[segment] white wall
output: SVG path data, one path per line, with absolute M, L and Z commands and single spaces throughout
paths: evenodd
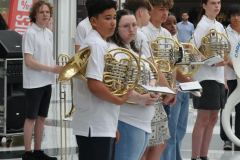
M 76 27 L 76 0 L 59 0 L 57 1 L 58 5 L 58 10 L 57 35 L 57 54 L 67 53 L 70 55 L 74 54 L 74 39 Z

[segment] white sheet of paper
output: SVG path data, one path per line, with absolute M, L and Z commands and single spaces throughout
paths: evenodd
M 199 82 L 198 81 L 195 81 L 191 82 L 179 83 L 179 88 L 183 91 L 190 91 L 197 90 L 201 90 L 202 88 Z
M 147 90 L 151 92 L 168 93 L 166 94 L 177 94 L 169 88 L 168 87 L 154 86 L 140 85 L 143 87 Z
M 203 61 L 204 63 L 205 64 L 210 65 L 210 66 L 217 63 L 224 61 L 224 59 L 218 56 L 214 56 L 214 57 L 209 58 Z

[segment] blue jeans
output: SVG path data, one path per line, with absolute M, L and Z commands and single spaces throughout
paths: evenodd
M 149 133 L 148 133 L 143 130 L 130 125 L 121 121 L 118 121 L 118 129 L 120 133 L 120 141 L 116 144 L 115 159 L 116 160 L 140 160 L 146 148 L 148 143 Z
M 175 105 L 170 107 L 170 112 L 168 124 L 169 124 L 170 138 L 167 142 L 167 145 L 162 155 L 161 156 L 161 160 L 182 160 L 181 153 L 180 149 L 182 140 L 183 139 L 186 132 L 187 126 L 188 115 L 189 103 L 189 94 L 187 93 L 178 92 L 177 95 L 177 100 Z

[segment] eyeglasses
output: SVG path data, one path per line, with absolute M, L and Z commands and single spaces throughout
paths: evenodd
M 118 27 L 121 28 L 129 30 L 132 28 L 134 29 L 138 26 L 137 25 L 136 23 L 131 23 L 133 24 L 126 24 Z

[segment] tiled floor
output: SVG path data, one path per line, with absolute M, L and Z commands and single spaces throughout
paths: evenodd
M 53 86 L 53 92 L 50 110 L 47 122 L 47 126 L 45 128 L 44 136 L 42 145 L 44 149 L 48 154 L 53 156 L 57 156 L 59 160 L 77 160 L 76 147 L 75 137 L 72 134 L 71 126 L 70 121 L 63 122 L 61 125 L 60 120 L 60 115 L 59 92 L 59 86 Z M 223 151 L 222 149 L 223 143 L 220 138 L 219 133 L 219 121 L 214 130 L 214 133 L 210 148 L 209 155 L 210 160 L 240 160 L 240 152 L 228 151 Z M 2 143 L 0 147 L 0 159 L 9 160 L 20 160 L 21 155 L 24 149 L 23 144 L 23 140 L 22 136 L 17 136 L 13 138 L 13 141 L 9 148 L 7 145 L 6 138 L 3 138 Z M 196 117 L 196 113 L 190 106 L 189 115 L 189 120 L 187 132 L 182 145 L 182 151 L 184 160 L 189 160 L 191 156 L 191 134 L 194 123 Z M 71 107 L 70 102 L 71 104 L 71 100 L 70 91 L 67 94 L 67 99 L 66 112 L 68 112 Z M 66 90 L 69 91 L 68 87 L 67 85 Z M 61 133 L 62 135 L 62 142 L 61 139 Z M 66 147 L 60 147 L 65 146 L 66 141 Z

